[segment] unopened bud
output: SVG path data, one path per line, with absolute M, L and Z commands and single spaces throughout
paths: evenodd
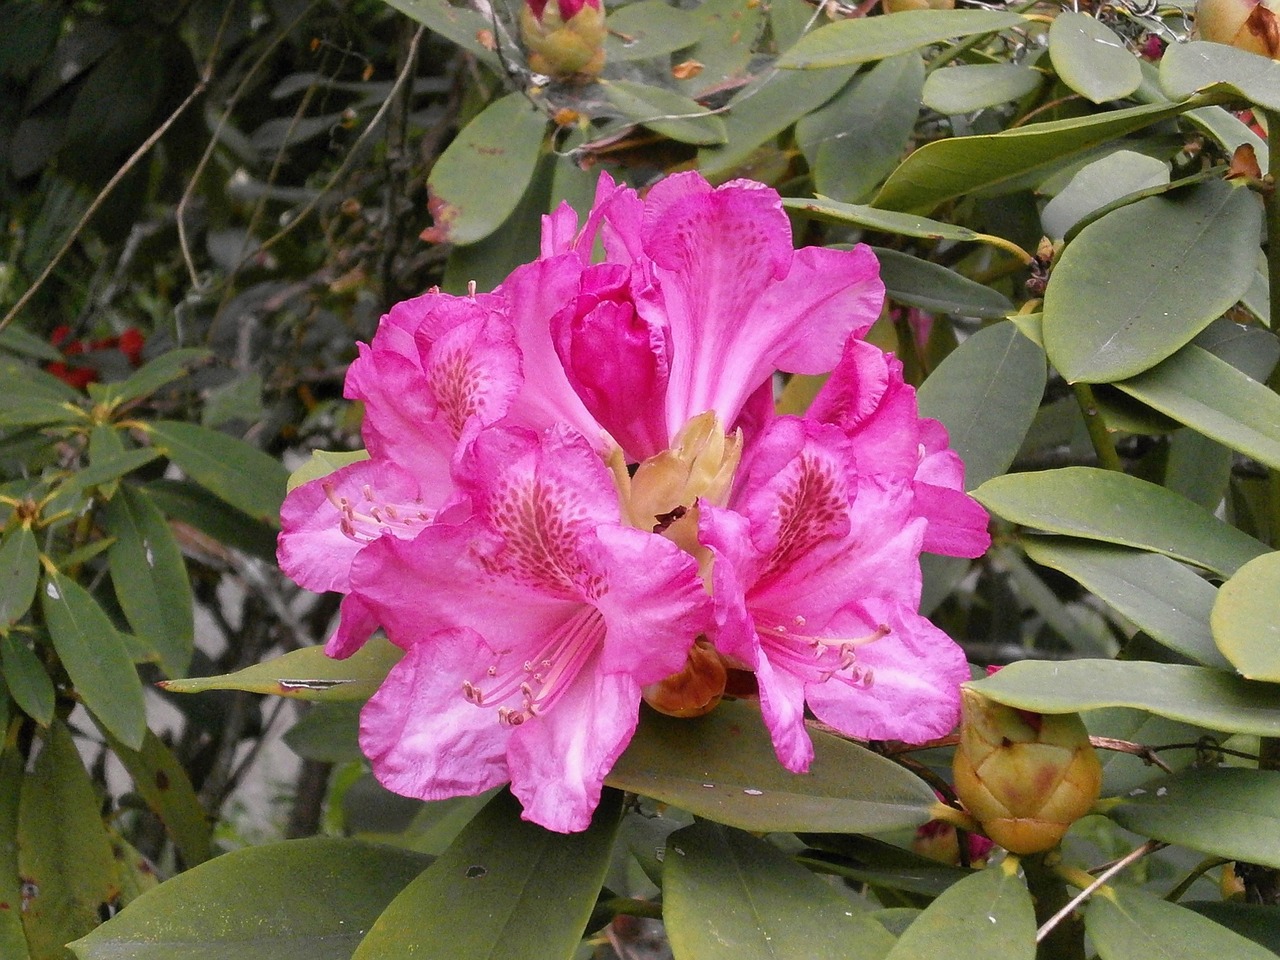
M 1045 851 L 1056 845 L 1073 822 L 1090 811 L 1101 790 L 1101 767 L 1082 722 L 1077 714 L 1046 715 L 1009 707 L 993 702 L 974 690 L 962 689 L 962 716 L 960 738 L 953 765 L 955 793 L 991 839 L 1017 855 Z
M 954 825 L 940 820 L 932 820 L 918 828 L 911 844 L 912 851 L 933 860 L 955 866 L 961 864 L 959 833 Z M 970 867 L 979 868 L 983 867 L 994 844 L 989 838 L 966 832 L 967 862 Z
M 599 76 L 604 64 L 605 14 L 600 0 L 526 0 L 520 14 L 520 35 L 528 53 L 528 65 L 532 71 L 560 80 L 590 80 Z
M 691 648 L 684 669 L 660 682 L 646 686 L 643 691 L 644 700 L 653 708 L 666 715 L 684 718 L 702 716 L 716 707 L 725 691 L 727 671 L 718 653 L 708 640 L 699 638 Z
M 1230 45 L 1240 49 L 1274 59 L 1280 59 L 1280 0 L 1197 0 L 1195 19 L 1199 39 Z

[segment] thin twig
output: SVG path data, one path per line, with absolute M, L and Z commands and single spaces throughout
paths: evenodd
M 1110 879 L 1131 864 L 1165 846 L 1161 841 L 1149 840 L 1110 866 L 1041 926 L 1036 935 L 1036 944 L 1041 943 L 1053 930 L 1056 926 Z

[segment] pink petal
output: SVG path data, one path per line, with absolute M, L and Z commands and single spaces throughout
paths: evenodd
M 711 637 L 718 651 L 747 669 L 755 670 L 759 660 L 759 646 L 753 622 L 747 608 L 747 588 L 758 579 L 760 559 L 751 539 L 748 519 L 736 512 L 701 502 L 699 506 L 699 541 L 713 553 L 712 577 L 715 625 Z
M 804 724 L 806 686 L 801 678 L 784 670 L 775 669 L 766 655 L 762 655 L 755 671 L 759 689 L 762 718 L 770 733 L 776 756 L 781 764 L 793 773 L 806 773 L 814 756 L 813 744 Z
M 917 512 L 929 522 L 922 546 L 923 551 L 949 556 L 972 558 L 982 556 L 990 546 L 991 539 L 988 527 L 989 517 L 985 509 L 968 495 L 958 490 L 916 482 L 913 486 Z
M 341 601 L 338 627 L 325 646 L 326 655 L 335 659 L 344 659 L 354 654 L 365 644 L 379 625 L 368 605 L 356 594 L 347 594 Z

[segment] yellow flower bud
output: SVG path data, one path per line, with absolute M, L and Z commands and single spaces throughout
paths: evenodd
M 1027 854 L 1053 848 L 1074 821 L 1089 811 L 1100 793 L 1102 770 L 1083 724 L 1077 714 L 1045 715 L 997 704 L 975 691 L 963 689 L 961 732 L 953 763 L 954 784 L 957 795 L 991 839 L 1014 853 Z
M 528 66 L 535 72 L 560 80 L 592 80 L 599 76 L 604 64 L 605 14 L 600 0 L 527 0 L 520 12 L 520 26 L 521 38 L 528 52 Z
M 1274 59 L 1280 59 L 1280 0 L 1198 0 L 1195 15 L 1197 33 L 1200 39 L 1234 46 L 1240 49 Z

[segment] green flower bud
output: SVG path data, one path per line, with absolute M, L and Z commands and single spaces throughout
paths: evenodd
M 528 52 L 528 64 L 531 70 L 558 80 L 590 80 L 599 76 L 604 64 L 605 14 L 600 0 L 527 0 L 519 13 L 521 38 Z
M 959 798 L 991 839 L 1014 853 L 1027 854 L 1053 848 L 1073 822 L 1091 809 L 1101 790 L 1101 766 L 1078 714 L 1045 715 L 997 704 L 975 691 L 963 689 L 960 740 L 953 763 L 954 785 Z

